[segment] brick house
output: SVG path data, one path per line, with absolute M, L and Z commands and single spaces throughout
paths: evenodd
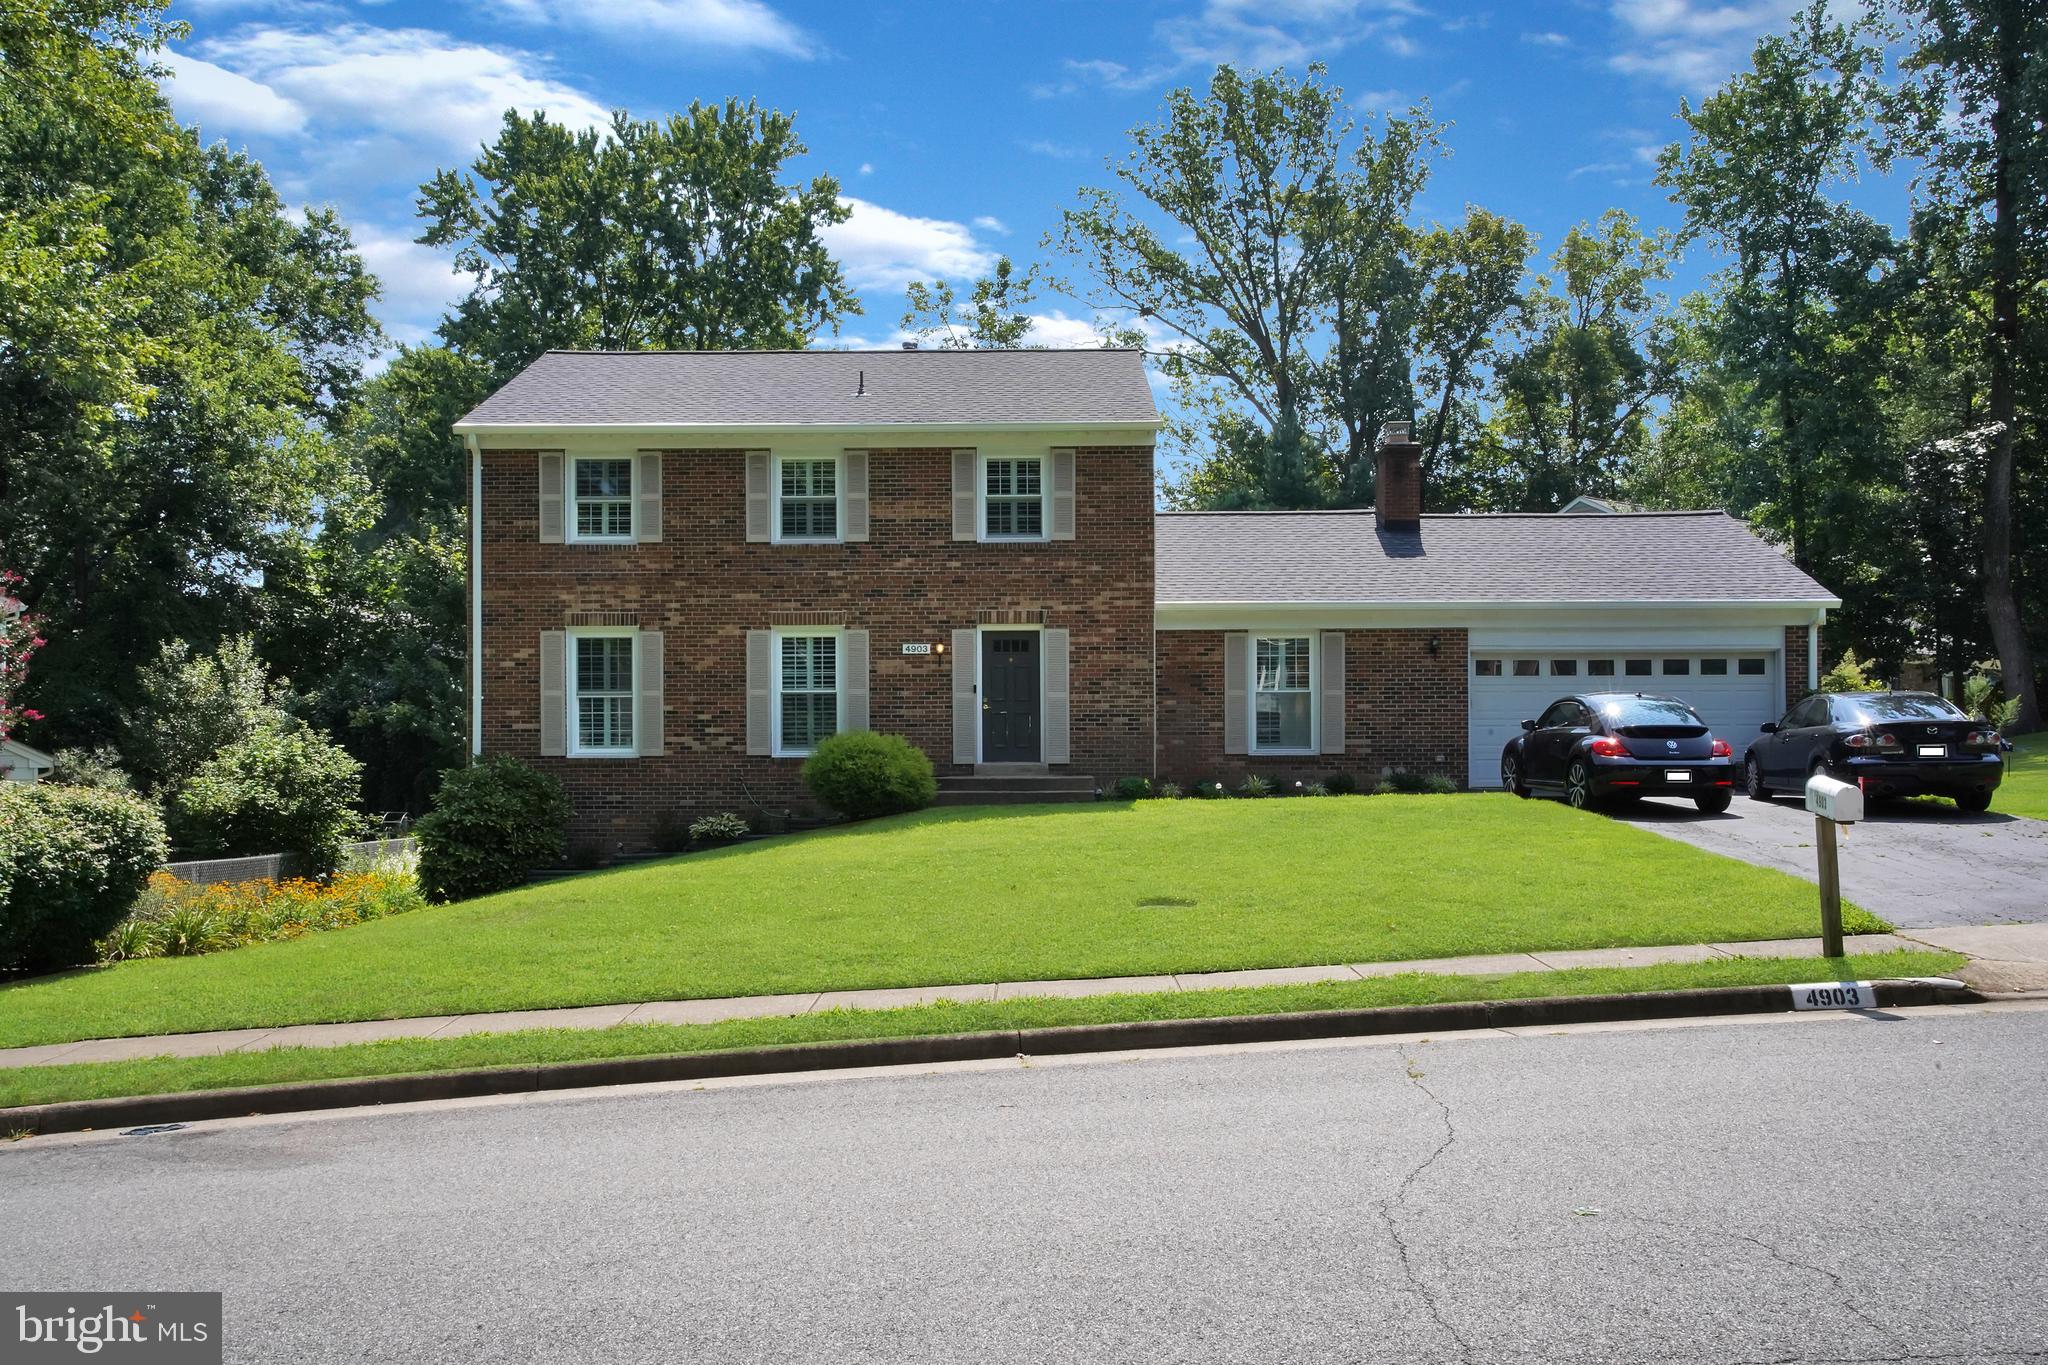
M 1379 448 L 1379 509 L 1297 513 L 1155 513 L 1156 409 L 1136 351 L 887 351 L 883 352 L 548 353 L 456 424 L 472 457 L 472 749 L 515 756 L 558 774 L 575 804 L 579 833 L 639 843 L 664 813 L 802 808 L 801 760 L 821 735 L 859 727 L 904 735 L 928 753 L 953 796 L 992 782 L 1079 796 L 1126 774 L 1234 781 L 1255 770 L 1284 781 L 1344 772 L 1368 781 L 1395 767 L 1493 786 L 1500 746 L 1551 695 L 1631 680 L 1690 697 L 1738 745 L 1814 682 L 1810 633 L 1837 600 L 1725 513 L 1423 516 L 1419 449 L 1396 424 Z

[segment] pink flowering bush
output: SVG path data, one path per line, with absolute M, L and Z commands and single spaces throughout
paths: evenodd
M 16 701 L 26 676 L 29 658 L 46 642 L 39 633 L 37 619 L 23 609 L 13 593 L 24 581 L 19 574 L 0 569 L 0 740 L 6 739 L 20 722 L 44 719 L 40 713 L 19 705 Z

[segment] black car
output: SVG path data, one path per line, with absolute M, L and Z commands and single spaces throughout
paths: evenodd
M 1937 695 L 1918 692 L 1870 692 L 1866 693 L 1816 693 L 1804 699 L 1749 746 L 1744 759 L 1744 786 L 1753 799 L 1768 800 L 1776 793 L 1798 794 L 1816 772 L 1859 784 L 1868 798 L 1922 794 L 1948 796 L 1965 812 L 1984 812 L 2003 777 L 2002 740 L 1993 727 L 1976 719 Z
M 1629 799 L 1652 795 L 1689 797 L 1704 813 L 1720 813 L 1730 805 L 1735 774 L 1731 745 L 1717 738 L 1688 702 L 1669 696 L 1639 693 L 1602 692 L 1563 697 L 1550 705 L 1538 719 L 1523 721 L 1524 734 L 1508 742 L 1501 759 L 1502 786 L 1517 795 L 1556 794 L 1578 809 L 1605 798 Z

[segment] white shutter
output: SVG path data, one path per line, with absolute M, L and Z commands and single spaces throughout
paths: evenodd
M 1051 453 L 1051 540 L 1074 540 L 1075 534 L 1076 453 L 1073 448 L 1054 448 Z
M 843 480 L 841 538 L 848 542 L 866 542 L 869 538 L 870 528 L 869 477 L 869 452 L 864 449 L 849 449 L 844 452 L 841 471 Z
M 665 669 L 664 633 L 659 631 L 642 631 L 638 634 L 635 664 L 636 705 L 635 720 L 636 751 L 639 756 L 659 756 L 665 753 L 664 685 Z
M 771 499 L 770 495 L 771 463 L 770 452 L 765 450 L 751 450 L 745 453 L 745 538 L 747 542 L 768 542 L 771 538 Z
M 538 458 L 538 506 L 539 542 L 545 544 L 560 544 L 564 542 L 564 476 L 565 456 L 560 452 L 542 452 Z
M 746 641 L 746 694 L 745 749 L 749 756 L 766 756 L 772 753 L 771 694 L 770 688 L 773 653 L 772 630 L 749 630 Z
M 1250 637 L 1246 632 L 1232 632 L 1224 634 L 1224 752 L 1228 755 L 1243 755 L 1248 753 L 1247 735 Z
M 663 456 L 662 452 L 641 452 L 638 457 L 635 521 L 636 540 L 641 543 L 659 543 L 663 537 L 662 512 L 663 502 L 662 494 Z
M 1340 631 L 1321 632 L 1320 683 L 1320 753 L 1328 755 L 1342 755 L 1346 747 L 1345 705 L 1346 691 L 1345 658 L 1345 633 Z
M 953 726 L 952 761 L 957 764 L 975 764 L 979 750 L 980 708 L 975 688 L 978 633 L 973 629 L 952 630 Z
M 842 723 L 843 729 L 850 731 L 870 729 L 870 639 L 868 630 L 847 629 L 841 633 L 840 679 Z
M 972 541 L 977 539 L 976 514 L 977 492 L 977 451 L 973 449 L 955 449 L 952 454 L 952 538 L 956 541 Z
M 567 711 L 567 632 L 560 630 L 540 631 L 539 644 L 539 753 L 545 757 L 566 755 Z
M 1042 725 L 1044 761 L 1049 764 L 1064 764 L 1070 762 L 1070 635 L 1067 629 L 1048 628 L 1042 631 L 1044 686 Z

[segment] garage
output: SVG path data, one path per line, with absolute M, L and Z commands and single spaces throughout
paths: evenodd
M 1551 641 L 1527 634 L 1489 638 L 1475 631 L 1469 659 L 1469 786 L 1499 787 L 1499 755 L 1525 719 L 1537 716 L 1552 700 L 1568 694 L 1609 690 L 1652 692 L 1679 697 L 1694 706 L 1719 737 L 1727 739 L 1739 754 L 1764 725 L 1782 712 L 1781 649 L 1735 638 L 1720 638 L 1682 647 L 1669 640 L 1619 641 L 1561 633 Z

